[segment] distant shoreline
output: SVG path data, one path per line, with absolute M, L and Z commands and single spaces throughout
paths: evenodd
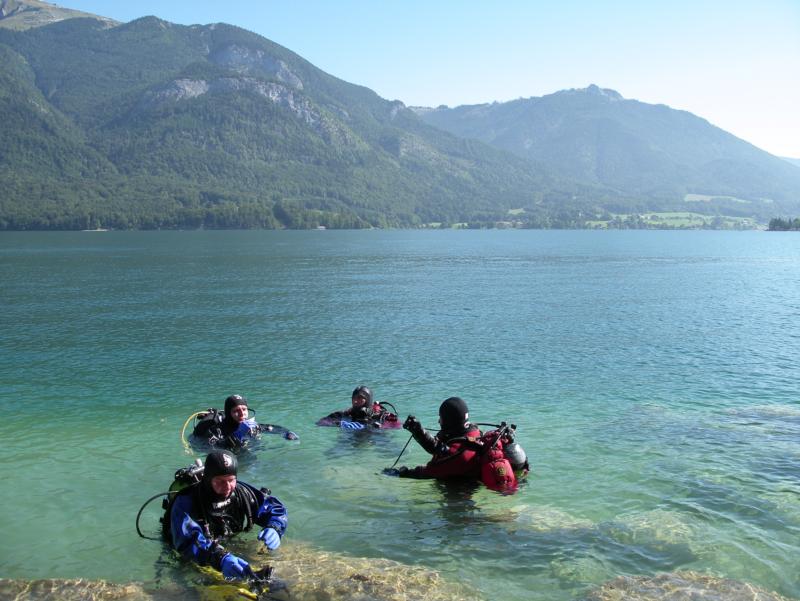
M 768 229 L 764 224 L 758 226 L 742 228 L 680 227 L 577 227 L 570 228 L 564 227 L 541 228 L 523 227 L 445 227 L 427 226 L 406 228 L 402 227 L 338 228 L 323 227 L 305 228 L 148 228 L 127 228 L 65 229 L 39 229 L 35 228 L 17 229 L 0 229 L 0 232 L 35 232 L 39 233 L 52 232 L 94 233 L 99 232 L 200 232 L 204 231 L 217 232 L 270 231 L 304 231 L 309 232 L 316 231 L 320 232 L 333 231 L 505 231 L 706 231 L 710 232 L 719 231 L 758 231 L 762 232 L 771 231 L 798 231 L 790 230 Z

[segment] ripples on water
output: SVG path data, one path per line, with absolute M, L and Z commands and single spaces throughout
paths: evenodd
M 4 234 L 0 241 L 0 326 L 0 401 L 8 416 L 0 425 L 9 471 L 1 499 L 5 507 L 25 507 L 25 520 L 6 511 L 1 523 L 6 541 L 0 576 L 108 578 L 119 581 L 155 579 L 158 545 L 136 539 L 132 520 L 142 501 L 167 486 L 174 470 L 192 461 L 178 437 L 185 418 L 236 391 L 248 395 L 263 421 L 284 425 L 301 434 L 299 445 L 267 436 L 242 463 L 243 479 L 270 486 L 291 508 L 290 537 L 324 550 L 429 567 L 491 599 L 571 599 L 616 576 L 693 570 L 751 582 L 800 599 L 797 563 L 800 528 L 800 336 L 795 325 L 800 314 L 800 238 L 760 233 L 608 232 L 155 232 L 95 234 Z M 312 426 L 319 417 L 347 405 L 349 392 L 357 383 L 371 383 L 378 396 L 434 426 L 438 402 L 455 393 L 467 398 L 476 421 L 513 420 L 535 469 L 518 494 L 507 498 L 485 490 L 385 478 L 378 473 L 395 460 L 407 438 L 404 431 L 363 435 Z M 400 464 L 422 463 L 426 456 L 412 444 Z

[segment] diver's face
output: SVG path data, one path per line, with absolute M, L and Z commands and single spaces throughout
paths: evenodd
M 230 413 L 232 418 L 234 422 L 239 423 L 247 419 L 249 414 L 248 407 L 245 405 L 236 405 L 231 409 Z
M 211 486 L 214 492 L 221 497 L 226 499 L 231 495 L 235 488 L 237 481 L 236 475 L 219 475 L 211 478 Z
M 352 407 L 354 408 L 361 409 L 366 407 L 368 401 L 364 396 L 358 395 L 352 398 Z

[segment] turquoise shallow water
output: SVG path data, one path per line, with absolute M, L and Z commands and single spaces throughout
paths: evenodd
M 694 569 L 748 582 L 800 599 L 800 236 L 758 232 L 328 231 L 324 232 L 146 232 L 0 233 L 0 401 L 3 450 L 0 578 L 88 577 L 124 581 L 171 577 L 158 570 L 159 545 L 136 537 L 133 519 L 143 500 L 168 486 L 175 469 L 191 462 L 178 437 L 185 418 L 236 391 L 249 397 L 260 420 L 284 425 L 301 434 L 299 445 L 268 437 L 243 462 L 242 479 L 269 486 L 290 508 L 289 536 L 328 551 L 431 567 L 448 579 L 467 583 L 485 598 L 571 600 L 612 577 Z M 382 398 L 433 427 L 439 401 L 454 394 L 466 398 L 475 421 L 513 420 L 535 470 L 517 495 L 505 497 L 480 489 L 471 493 L 430 482 L 403 481 L 378 475 L 395 460 L 407 438 L 403 430 L 365 438 L 313 425 L 316 418 L 347 405 L 350 390 L 365 382 Z M 426 455 L 413 445 L 400 463 L 423 463 Z M 155 532 L 157 511 L 144 514 Z

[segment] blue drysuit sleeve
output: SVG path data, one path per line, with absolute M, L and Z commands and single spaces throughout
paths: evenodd
M 260 526 L 274 528 L 282 538 L 288 525 L 288 518 L 286 509 L 282 502 L 275 497 L 263 493 L 258 491 L 261 504 L 256 513 L 254 522 Z
M 190 495 L 179 495 L 174 502 L 170 515 L 172 542 L 175 549 L 185 557 L 194 561 L 201 565 L 209 565 L 214 568 L 220 570 L 222 557 L 227 552 L 215 540 L 207 538 L 201 526 L 191 517 L 192 499 Z

